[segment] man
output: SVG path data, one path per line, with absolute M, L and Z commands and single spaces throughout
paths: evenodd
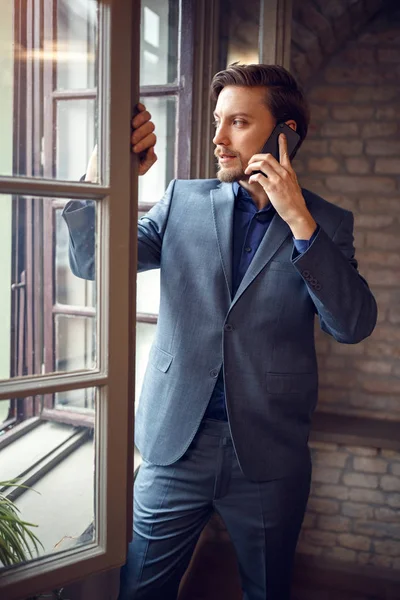
M 138 224 L 138 270 L 161 268 L 161 298 L 158 325 L 143 385 L 136 421 L 136 443 L 144 459 L 135 484 L 134 532 L 127 563 L 121 573 L 120 599 L 173 600 L 201 531 L 214 509 L 222 516 L 236 549 L 245 599 L 289 600 L 293 557 L 309 493 L 311 466 L 307 442 L 311 417 L 317 401 L 317 367 L 314 340 L 314 317 L 318 315 L 322 329 L 342 343 L 358 343 L 372 333 L 377 319 L 376 303 L 354 260 L 352 214 L 299 187 L 288 156 L 285 136 L 279 138 L 280 161 L 259 152 L 277 123 L 285 122 L 305 140 L 308 124 L 308 107 L 293 77 L 281 67 L 268 65 L 234 65 L 214 76 L 211 88 L 216 101 L 214 142 L 219 165 L 218 180 L 172 181 L 160 202 Z M 88 256 L 81 237 L 94 217 L 86 206 L 71 227 L 73 264 L 85 266 Z M 92 276 L 89 271 L 74 269 L 79 275 Z M 67 223 L 73 213 L 73 205 L 65 215 Z

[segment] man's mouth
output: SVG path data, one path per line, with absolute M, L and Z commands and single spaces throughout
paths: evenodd
M 231 161 L 236 158 L 236 156 L 223 153 L 225 154 L 219 154 L 219 161 L 222 163 L 227 163 Z

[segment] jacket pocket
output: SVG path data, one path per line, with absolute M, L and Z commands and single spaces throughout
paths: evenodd
M 268 393 L 275 394 L 306 393 L 317 389 L 317 375 L 314 373 L 289 373 L 291 374 L 283 373 L 267 373 L 266 378 L 266 388 Z
M 173 355 L 161 349 L 153 344 L 153 345 L 150 351 L 149 358 L 149 364 L 151 364 L 156 368 L 165 374 L 167 372 L 171 364 L 173 359 Z

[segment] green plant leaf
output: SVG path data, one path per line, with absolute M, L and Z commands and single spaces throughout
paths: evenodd
M 0 561 L 6 566 L 10 566 L 17 563 L 24 562 L 35 554 L 39 555 L 39 547 L 44 548 L 38 537 L 30 529 L 38 526 L 34 524 L 20 519 L 20 511 L 14 503 L 2 493 L 0 493 Z M 16 479 L 4 482 L 0 482 L 0 487 L 22 487 L 28 490 L 28 486 L 18 484 Z

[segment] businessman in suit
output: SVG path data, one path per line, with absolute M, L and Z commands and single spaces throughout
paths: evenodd
M 279 137 L 280 160 L 259 152 L 277 123 L 285 122 L 305 139 L 309 120 L 307 104 L 294 78 L 284 68 L 270 65 L 233 65 L 214 76 L 210 91 L 216 101 L 214 145 L 218 164 L 217 179 L 172 181 L 161 200 L 138 223 L 138 270 L 161 269 L 161 299 L 157 328 L 142 389 L 136 420 L 136 443 L 144 459 L 135 484 L 133 540 L 121 576 L 120 599 L 173 600 L 198 538 L 214 509 L 222 516 L 235 547 L 245 600 L 289 600 L 291 574 L 296 545 L 309 494 L 311 468 L 308 441 L 311 417 L 317 402 L 317 366 L 314 339 L 314 323 L 316 315 L 323 330 L 341 343 L 356 344 L 371 334 L 378 318 L 376 304 L 365 280 L 359 275 L 354 255 L 352 214 L 300 187 L 288 156 L 286 137 Z M 70 204 L 64 214 L 71 236 L 71 265 L 77 276 L 93 278 L 93 207 Z

